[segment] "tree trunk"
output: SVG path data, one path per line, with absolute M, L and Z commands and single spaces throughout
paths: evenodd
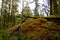
M 38 0 L 35 0 L 35 3 L 36 5 L 34 13 L 35 13 L 35 16 L 39 16 L 38 9 L 37 11 L 38 5 L 37 7 L 38 3 L 37 4 Z
M 50 0 L 50 14 L 51 14 L 57 13 L 58 9 L 57 11 L 57 1 L 55 0 Z

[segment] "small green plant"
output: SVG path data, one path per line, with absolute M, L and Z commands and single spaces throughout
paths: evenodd
M 8 33 L 6 31 L 2 30 L 0 30 L 0 38 L 1 36 L 0 40 L 9 40 L 8 35 Z
M 57 39 L 60 40 L 60 32 L 57 32 Z

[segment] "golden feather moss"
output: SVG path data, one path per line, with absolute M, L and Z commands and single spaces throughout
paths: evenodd
M 43 39 L 49 40 L 47 39 L 48 36 L 51 36 L 53 40 L 55 38 L 55 35 L 56 33 L 54 31 L 51 31 L 49 32 L 50 31 L 44 28 L 43 27 L 49 28 L 48 27 L 52 26 L 53 25 L 53 22 L 47 21 L 46 19 L 42 18 L 35 19 L 25 22 L 21 25 L 21 29 L 24 34 L 29 35 L 29 34 L 32 35 L 33 37 L 41 39 L 42 38 Z M 54 33 L 51 32 L 54 32 Z M 42 27 L 43 26 L 43 27 Z M 55 33 L 55 34 L 54 34 Z

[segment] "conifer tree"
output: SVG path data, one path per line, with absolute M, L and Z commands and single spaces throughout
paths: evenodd
M 26 8 L 25 6 L 22 10 L 22 20 L 27 19 L 27 17 L 31 17 L 32 15 L 32 13 L 29 6 L 28 2 L 27 1 Z

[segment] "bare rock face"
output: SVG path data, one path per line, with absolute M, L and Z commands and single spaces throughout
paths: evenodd
M 41 18 L 37 18 L 39 19 L 34 19 L 29 21 L 22 24 L 21 27 L 22 32 L 26 35 L 31 35 L 32 39 L 31 37 L 31 40 L 55 40 L 56 34 L 56 32 L 52 30 L 49 30 L 50 26 L 51 26 L 55 23 L 45 20 L 47 19 Z

